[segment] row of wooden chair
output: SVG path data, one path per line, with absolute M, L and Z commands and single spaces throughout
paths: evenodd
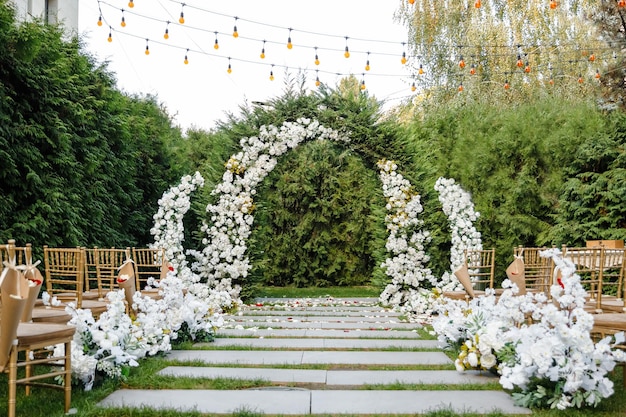
M 30 395 L 32 387 L 45 387 L 64 391 L 64 409 L 66 413 L 70 410 L 71 398 L 71 344 L 76 328 L 66 324 L 69 318 L 66 314 L 65 324 L 30 321 L 30 311 L 41 286 L 41 275 L 31 257 L 31 245 L 16 249 L 14 240 L 9 240 L 8 244 L 0 246 L 0 297 L 2 301 L 0 313 L 0 372 L 8 373 L 8 417 L 16 417 L 17 385 L 26 386 L 26 395 Z M 63 343 L 63 353 L 55 355 L 46 348 Z M 63 382 L 60 386 L 54 378 L 61 378 Z M 18 368 L 24 368 L 24 372 L 18 372 Z M 31 274 L 30 278 L 24 274 Z

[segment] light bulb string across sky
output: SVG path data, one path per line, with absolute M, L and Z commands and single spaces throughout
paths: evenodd
M 146 52 L 150 43 L 176 48 L 185 51 L 187 56 L 190 52 L 228 60 L 248 63 L 288 69 L 296 67 L 285 65 L 255 61 L 250 59 L 234 58 L 231 53 L 227 58 L 225 55 L 206 52 L 194 39 L 197 49 L 174 45 L 148 37 L 133 34 L 128 32 L 128 22 L 127 15 L 132 15 L 157 22 L 162 24 L 166 33 L 170 25 L 179 26 L 206 33 L 214 34 L 216 46 L 219 36 L 232 36 L 248 41 L 257 43 L 265 56 L 267 43 L 284 46 L 285 42 L 242 36 L 237 31 L 237 22 L 248 22 L 256 24 L 285 30 L 291 40 L 291 34 L 298 32 L 340 39 L 346 47 L 338 48 L 293 44 L 299 48 L 308 48 L 315 57 L 315 63 L 318 64 L 318 51 L 323 51 L 347 54 L 348 45 L 351 40 L 363 42 L 394 44 L 400 45 L 397 53 L 364 51 L 350 48 L 351 55 L 362 55 L 366 73 L 361 73 L 361 80 L 366 76 L 400 77 L 408 80 L 408 83 L 421 77 L 421 71 L 411 68 L 415 74 L 396 74 L 369 72 L 370 57 L 378 55 L 387 57 L 392 56 L 397 58 L 402 57 L 402 63 L 398 63 L 398 67 L 404 67 L 405 58 L 411 59 L 415 63 L 419 63 L 420 68 L 428 67 L 427 63 L 430 57 L 426 54 L 416 56 L 406 55 L 406 42 L 398 42 L 373 39 L 353 38 L 349 36 L 336 35 L 307 31 L 302 31 L 289 27 L 270 25 L 236 16 L 231 16 L 191 6 L 184 3 L 169 1 L 181 5 L 181 19 L 184 10 L 192 9 L 233 19 L 235 34 L 205 29 L 191 26 L 172 20 L 165 20 L 147 16 L 130 9 L 121 9 L 105 1 L 98 0 L 98 8 L 100 12 L 100 17 L 109 27 L 109 33 L 114 32 L 141 39 L 146 39 Z M 549 52 L 540 52 L 545 49 L 559 52 L 555 56 L 563 57 L 565 44 L 559 45 L 548 45 L 544 46 L 530 45 L 496 45 L 488 46 L 456 45 L 460 57 L 466 56 L 467 64 L 478 65 L 489 57 L 501 57 L 520 56 L 520 51 L 531 50 L 521 54 L 525 60 L 533 60 L 532 55 L 543 56 Z M 600 72 L 596 65 L 607 60 L 606 51 L 615 51 L 611 46 L 598 42 L 584 48 L 572 43 L 571 56 L 575 56 L 582 51 L 592 51 L 598 58 L 594 68 L 588 68 L 587 72 Z M 551 59 L 550 64 L 540 65 L 533 64 L 535 71 L 546 70 L 550 66 L 555 69 L 562 70 L 563 65 L 585 62 L 584 58 L 570 58 L 563 59 Z M 101 4 L 121 12 L 123 31 L 118 31 L 105 17 Z M 358 72 L 353 71 L 348 73 L 340 71 L 301 68 L 302 71 L 329 74 L 339 76 L 357 76 Z M 502 48 L 507 50 L 497 54 L 486 54 L 482 52 L 487 48 Z M 492 75 L 499 75 L 506 76 L 514 73 L 509 71 L 491 72 Z M 474 54 L 469 51 L 476 50 Z

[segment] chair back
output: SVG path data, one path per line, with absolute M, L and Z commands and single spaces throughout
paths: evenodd
M 624 287 L 623 283 L 626 272 L 626 249 L 622 248 L 603 248 L 600 264 L 601 285 L 602 287 L 601 298 L 606 299 L 611 298 L 620 301 L 623 307 L 624 293 Z
M 602 247 L 569 247 L 563 244 L 562 249 L 563 258 L 567 258 L 571 260 L 575 266 L 575 271 L 580 277 L 581 284 L 588 294 L 588 301 L 600 303 L 600 298 L 602 290 L 601 272 L 600 264 L 603 250 Z
M 495 250 L 494 248 L 486 250 L 465 250 L 464 255 L 468 268 L 471 281 L 473 283 L 474 289 L 481 290 L 488 288 L 494 288 L 495 258 Z
M 51 248 L 46 245 L 44 248 L 44 260 L 46 287 L 47 291 L 51 296 L 55 296 L 61 301 L 72 301 L 76 303 L 77 308 L 82 308 L 82 300 L 84 284 L 84 250 L 78 247 L 74 248 Z
M 96 252 L 97 247 L 91 248 L 87 248 L 83 247 L 82 250 L 83 250 L 84 268 L 84 291 L 89 292 L 96 291 L 99 299 L 103 296 L 101 288 L 98 286 L 98 281 L 96 267 Z
M 534 289 L 549 294 L 554 267 L 554 260 L 550 257 L 541 257 L 539 253 L 549 248 L 545 247 L 527 247 L 519 246 L 514 248 L 514 256 L 522 257 L 525 268 L 525 281 L 527 289 Z
M 148 280 L 151 277 L 158 280 L 162 277 L 162 272 L 167 266 L 167 261 L 165 258 L 165 249 L 163 248 L 154 249 L 150 248 L 136 248 L 132 247 L 132 258 L 135 264 L 136 289 L 139 291 L 145 288 Z
M 107 249 L 101 248 L 96 248 L 95 251 L 97 277 L 97 281 L 101 292 L 105 293 L 119 288 L 117 282 L 118 270 L 126 260 L 131 259 L 131 249 L 128 247 L 123 249 L 119 248 L 111 248 Z

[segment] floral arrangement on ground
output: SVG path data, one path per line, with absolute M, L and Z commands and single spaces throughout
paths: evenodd
M 562 258 L 559 250 L 546 250 L 541 256 L 552 257 L 561 276 L 551 288 L 549 297 L 542 292 L 517 295 L 518 287 L 506 279 L 502 286 L 506 288 L 498 297 L 493 291 L 468 301 L 441 298 L 432 324 L 440 342 L 457 355 L 455 366 L 460 372 L 471 369 L 489 371 L 499 374 L 501 386 L 511 392 L 516 404 L 528 407 L 549 407 L 563 410 L 572 407 L 597 406 L 601 400 L 613 394 L 613 384 L 607 375 L 617 363 L 626 361 L 626 353 L 614 347 L 624 343 L 624 333 L 608 337 L 596 342 L 592 339 L 593 316 L 584 310 L 586 293 L 571 261 Z

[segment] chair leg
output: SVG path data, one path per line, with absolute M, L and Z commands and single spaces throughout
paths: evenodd
M 24 360 L 26 364 L 25 367 L 25 376 L 27 380 L 29 380 L 32 374 L 32 368 L 30 364 L 30 357 L 31 353 L 32 353 L 30 349 L 27 349 L 24 353 L 25 356 Z M 29 396 L 31 392 L 31 387 L 28 383 L 25 386 L 25 396 Z
M 9 386 L 8 388 L 9 392 L 8 407 L 8 417 L 16 417 L 16 391 L 17 369 L 17 347 L 12 345 L 11 350 L 9 364 L 9 375 L 8 382 Z
M 71 341 L 67 341 L 64 348 L 65 358 L 64 368 L 65 372 L 64 381 L 65 407 L 65 413 L 69 412 L 71 404 Z

